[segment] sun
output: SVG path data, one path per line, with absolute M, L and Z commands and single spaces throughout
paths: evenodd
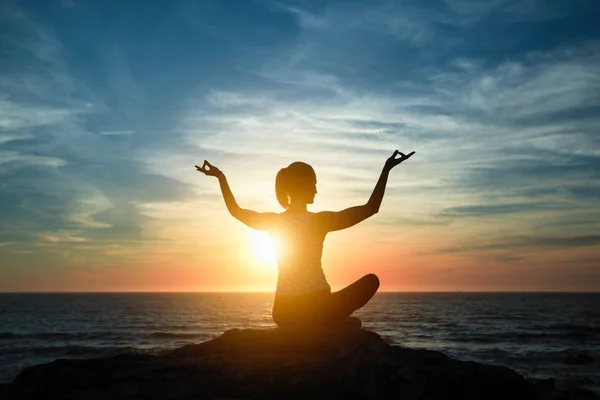
M 251 231 L 251 237 L 252 243 L 251 245 L 254 258 L 261 266 L 276 268 L 277 266 L 277 248 L 268 233 L 257 231 Z

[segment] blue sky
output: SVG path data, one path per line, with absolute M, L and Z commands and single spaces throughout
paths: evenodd
M 233 261 L 222 249 L 230 245 L 246 247 L 247 229 L 226 215 L 216 182 L 194 172 L 193 165 L 207 158 L 226 173 L 241 206 L 263 211 L 279 209 L 272 190 L 276 170 L 298 159 L 311 163 L 317 171 L 320 190 L 313 210 L 341 209 L 367 200 L 385 159 L 396 148 L 418 154 L 393 172 L 381 212 L 361 229 L 332 238 L 330 264 L 350 246 L 360 252 L 365 235 L 380 246 L 377 264 L 390 289 L 407 289 L 400 280 L 411 282 L 410 288 L 486 290 L 600 290 L 600 42 L 599 5 L 595 0 L 457 1 L 169 1 L 135 2 L 57 1 L 1 1 L 0 12 L 0 290 L 155 289 L 156 283 L 135 280 L 142 274 L 161 276 L 161 265 L 224 265 Z M 229 287 L 215 271 L 197 275 L 199 289 Z M 241 277 L 234 287 L 255 287 L 263 275 Z M 407 260 L 398 275 L 397 257 Z M 352 256 L 368 263 L 365 252 Z

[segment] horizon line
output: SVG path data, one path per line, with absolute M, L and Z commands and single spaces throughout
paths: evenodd
M 154 291 L 133 290 L 129 291 L 0 291 L 0 295 L 7 294 L 168 294 L 190 294 L 194 293 L 217 294 L 235 294 L 244 293 L 271 294 L 275 295 L 275 292 L 270 291 L 252 290 L 224 290 L 170 291 Z M 383 290 L 376 293 L 467 293 L 475 294 L 490 293 L 575 293 L 600 294 L 600 290 L 509 290 L 498 290 L 488 291 L 466 290 L 403 290 Z

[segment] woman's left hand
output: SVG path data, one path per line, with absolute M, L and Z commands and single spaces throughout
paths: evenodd
M 204 160 L 202 167 L 195 165 L 196 170 L 203 173 L 207 176 L 213 176 L 218 177 L 223 174 L 220 169 L 216 167 L 211 164 L 206 160 Z
M 415 151 L 410 152 L 412 153 L 406 154 L 402 153 L 397 150 L 395 150 L 393 154 L 386 160 L 385 167 L 391 170 L 391 169 L 409 158 L 414 154 L 415 154 Z M 397 158 L 396 158 L 399 154 L 401 156 Z

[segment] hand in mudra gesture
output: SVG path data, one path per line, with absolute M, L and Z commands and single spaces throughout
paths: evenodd
M 203 173 L 207 176 L 212 176 L 219 177 L 222 173 L 222 171 L 208 162 L 207 160 L 204 160 L 202 167 L 195 165 L 196 170 Z
M 406 154 L 402 153 L 397 150 L 395 150 L 393 154 L 386 160 L 385 167 L 389 169 L 391 169 L 409 158 L 414 154 L 415 154 L 415 151 L 410 152 L 412 153 Z M 401 157 L 396 157 L 399 155 Z

